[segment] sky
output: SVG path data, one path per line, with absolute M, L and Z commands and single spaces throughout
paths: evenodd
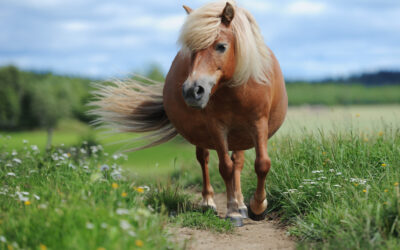
M 186 14 L 182 7 L 183 3 L 195 9 L 210 1 L 198 0 L 175 1 L 163 0 L 0 0 L 0 65 L 12 64 L 28 70 L 45 71 L 53 71 L 60 74 L 69 74 L 99 78 L 122 77 L 135 72 L 144 72 L 151 64 L 159 65 L 164 73 L 168 72 L 170 65 L 179 48 L 177 41 L 180 28 L 185 20 Z M 279 60 L 286 79 L 318 79 L 328 77 L 340 77 L 348 75 L 385 69 L 392 70 L 400 70 L 400 0 L 336 0 L 332 1 L 286 0 L 236 0 L 238 5 L 247 9 L 254 15 L 262 31 L 266 43 L 273 51 Z

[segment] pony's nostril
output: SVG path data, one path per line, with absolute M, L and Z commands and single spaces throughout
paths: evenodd
M 196 86 L 194 90 L 194 95 L 197 100 L 201 99 L 203 96 L 205 91 L 203 87 L 201 86 Z

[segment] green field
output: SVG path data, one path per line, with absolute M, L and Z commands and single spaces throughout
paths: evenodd
M 167 221 L 187 226 L 217 231 L 231 230 L 217 218 L 210 215 L 202 215 L 192 210 L 192 197 L 180 193 L 188 188 L 198 188 L 201 184 L 201 172 L 195 160 L 194 147 L 177 140 L 155 148 L 127 154 L 128 161 L 112 157 L 122 146 L 110 144 L 132 136 L 126 134 L 110 137 L 101 131 L 94 131 L 85 125 L 71 121 L 63 121 L 55 132 L 54 146 L 64 145 L 74 146 L 74 150 L 65 146 L 45 154 L 45 133 L 41 131 L 2 133 L 0 151 L 0 179 L 2 184 L 0 192 L 0 248 L 8 247 L 34 249 L 39 249 L 42 245 L 50 249 L 123 249 L 134 246 L 149 249 L 177 248 L 166 229 Z M 274 212 L 289 229 L 290 234 L 298 239 L 298 247 L 302 249 L 398 249 L 400 245 L 400 187 L 400 106 L 377 106 L 319 107 L 290 107 L 287 120 L 281 131 L 269 142 L 269 151 L 272 161 L 272 167 L 267 179 L 267 192 L 270 212 Z M 249 150 L 242 180 L 245 197 L 249 199 L 255 187 L 254 152 Z M 91 150 L 81 151 L 82 141 L 94 138 L 105 146 L 104 152 L 98 152 L 98 157 L 87 153 Z M 224 191 L 224 186 L 218 172 L 216 158 L 213 153 L 210 169 L 213 186 L 218 191 Z M 122 165 L 122 179 L 115 179 L 111 173 Z M 172 221 L 166 215 L 185 212 Z M 162 180 L 173 183 L 166 186 L 156 184 Z M 142 185 L 149 185 L 150 191 L 143 192 Z M 105 164 L 111 169 L 102 171 L 101 166 Z M 33 145 L 38 145 L 39 154 L 36 149 Z M 30 141 L 24 145 L 23 140 Z

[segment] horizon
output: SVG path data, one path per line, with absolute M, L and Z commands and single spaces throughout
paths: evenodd
M 115 2 L 89 0 L 84 2 L 73 0 L 69 1 L 55 0 L 36 1 L 32 0 L 4 0 L 0 5 L 0 26 L 4 34 L 0 38 L 0 66 L 13 65 L 24 70 L 43 72 L 51 72 L 56 74 L 92 78 L 101 78 L 124 77 L 136 72 L 143 73 L 152 65 L 159 65 L 164 75 L 168 72 L 170 64 L 179 48 L 176 42 L 180 28 L 186 18 L 183 3 L 195 9 L 209 1 L 199 0 L 173 3 L 156 0 L 141 2 L 113 1 Z M 327 1 L 271 1 L 250 0 L 237 2 L 238 6 L 247 8 L 255 17 L 260 27 L 266 43 L 276 55 L 280 63 L 286 79 L 316 80 L 330 78 L 341 78 L 359 74 L 384 70 L 393 71 L 400 71 L 400 50 L 397 46 L 400 42 L 400 2 L 389 0 L 347 1 L 341 0 L 333 2 Z

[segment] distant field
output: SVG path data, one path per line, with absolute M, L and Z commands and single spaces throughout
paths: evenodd
M 376 104 L 400 104 L 400 85 L 377 85 L 367 86 L 359 84 L 322 83 L 292 83 L 287 85 L 286 84 L 289 98 L 289 105 L 296 106 L 308 104 L 313 105 L 326 105 L 330 106 L 345 105 L 363 105 L 367 104 L 371 105 Z

